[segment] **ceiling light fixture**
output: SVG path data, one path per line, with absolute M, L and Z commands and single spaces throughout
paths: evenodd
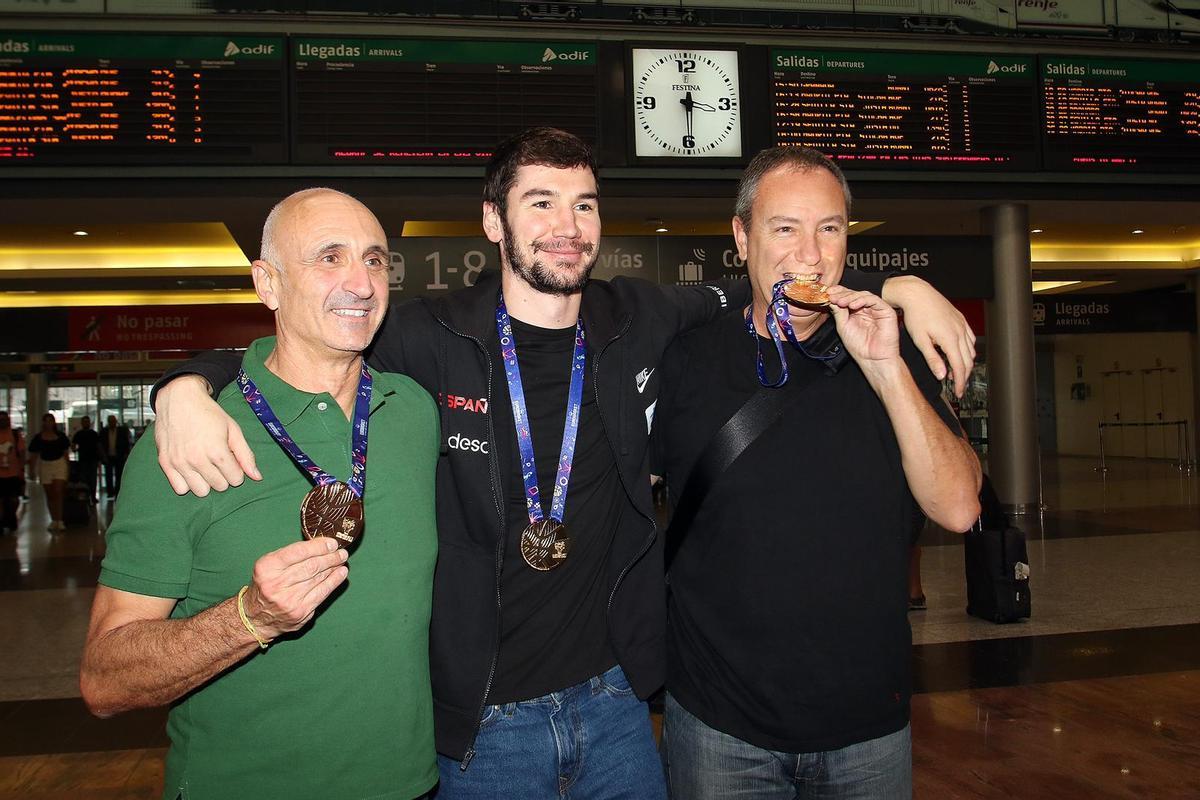
M 669 232 L 669 231 L 668 227 L 660 226 L 655 229 L 656 234 L 657 233 L 664 233 Z
M 1079 284 L 1080 280 L 1067 280 L 1045 281 L 1038 281 L 1036 280 L 1032 282 L 1032 289 L 1033 293 L 1039 293 L 1074 285 Z
M 78 236 L 87 236 L 90 234 L 86 231 L 82 230 L 77 230 L 73 232 L 73 235 Z
M 1145 231 L 1142 229 L 1134 229 L 1131 234 L 1137 235 L 1144 234 Z
M 1033 234 L 1040 234 L 1044 232 L 1044 230 L 1040 228 L 1036 228 L 1031 230 L 1032 235 Z

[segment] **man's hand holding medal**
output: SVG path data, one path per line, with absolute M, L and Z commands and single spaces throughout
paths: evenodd
M 316 538 L 298 541 L 264 555 L 255 562 L 252 581 L 241 600 L 245 615 L 261 639 L 269 642 L 281 635 L 299 630 L 312 618 L 316 610 L 346 578 L 348 551 L 338 546 L 334 538 L 322 536 Z
M 900 341 L 898 317 L 894 309 L 878 296 L 865 291 L 854 291 L 841 286 L 833 286 L 828 289 L 829 309 L 833 316 L 838 333 L 847 351 L 865 372 L 873 362 L 900 361 Z

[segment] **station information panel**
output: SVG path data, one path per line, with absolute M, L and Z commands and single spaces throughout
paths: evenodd
M 206 164 L 281 163 L 287 162 L 285 40 L 281 37 L 240 36 L 110 35 L 0 32 L 0 165 Z
M 598 108 L 596 44 L 560 42 L 508 42 L 378 39 L 299 39 L 293 39 L 293 160 L 297 163 L 472 163 L 487 159 L 496 143 L 531 126 L 548 125 L 567 130 L 594 144 L 596 140 Z
M 942 54 L 771 49 L 772 109 L 776 144 L 805 145 L 820 150 L 849 168 L 976 170 L 1035 170 L 1038 166 L 1035 66 L 1033 58 L 979 54 Z
M 1047 170 L 1200 172 L 1200 67 L 1195 62 L 1131 61 L 1044 57 L 1040 61 L 1043 95 L 1044 165 Z

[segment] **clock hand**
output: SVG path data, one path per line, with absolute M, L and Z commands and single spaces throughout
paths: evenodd
M 699 109 L 704 111 L 708 111 L 712 112 L 717 110 L 714 106 L 704 103 L 693 101 L 693 108 Z
M 695 104 L 692 98 L 692 94 L 689 90 L 683 98 L 679 100 L 680 104 L 684 106 L 686 117 L 686 124 L 687 134 L 690 138 L 692 134 L 693 120 L 693 108 Z

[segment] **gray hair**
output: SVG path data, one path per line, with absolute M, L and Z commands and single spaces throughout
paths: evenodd
M 763 177 L 778 169 L 788 169 L 799 172 L 806 172 L 816 169 L 825 169 L 840 183 L 844 196 L 848 222 L 851 210 L 852 196 L 848 183 L 840 167 L 829 157 L 812 148 L 801 146 L 775 146 L 761 151 L 753 158 L 744 171 L 739 182 L 735 204 L 735 213 L 746 229 L 750 229 L 753 204 L 756 198 L 759 185 Z
M 268 214 L 263 226 L 260 249 L 260 260 L 269 263 L 277 269 L 283 269 L 283 261 L 279 254 L 276 239 L 276 229 L 280 220 L 288 210 L 296 204 L 315 195 L 325 193 L 336 195 L 358 202 L 357 199 L 346 193 L 326 187 L 312 187 L 292 193 L 277 203 Z

